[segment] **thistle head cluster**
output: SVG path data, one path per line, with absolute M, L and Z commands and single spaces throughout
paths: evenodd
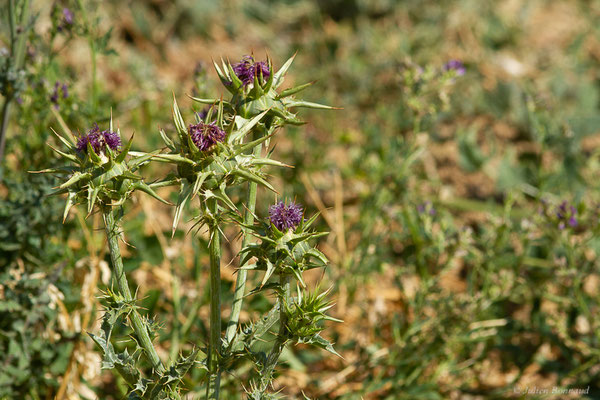
M 240 184 L 254 183 L 275 192 L 263 171 L 263 166 L 287 166 L 270 158 L 272 151 L 263 151 L 262 144 L 268 144 L 277 129 L 285 125 L 302 123 L 293 112 L 298 107 L 332 109 L 326 106 L 295 99 L 293 95 L 308 87 L 313 83 L 278 91 L 294 58 L 290 58 L 278 71 L 274 71 L 271 60 L 257 61 L 251 56 L 246 56 L 234 66 L 228 62 L 215 67 L 222 82 L 232 95 L 230 99 L 193 99 L 210 107 L 195 115 L 195 122 L 186 124 L 175 98 L 173 102 L 173 120 L 178 140 L 173 140 L 161 129 L 160 134 L 167 148 L 150 153 L 130 152 L 133 137 L 123 146 L 119 130 L 113 130 L 112 123 L 105 131 L 95 124 L 85 133 L 76 137 L 66 128 L 64 136 L 56 134 L 67 150 L 52 149 L 71 163 L 67 166 L 41 171 L 65 175 L 65 179 L 54 194 L 67 193 L 66 217 L 72 205 L 87 203 L 88 214 L 98 205 L 105 212 L 111 207 L 120 205 L 136 190 L 141 190 L 166 203 L 153 191 L 156 186 L 180 185 L 180 190 L 173 220 L 173 233 L 186 205 L 196 195 L 200 200 L 200 223 L 208 224 L 212 234 L 219 235 L 220 223 L 228 218 L 237 221 L 245 234 L 252 234 L 260 241 L 246 245 L 240 252 L 242 269 L 266 271 L 258 291 L 273 288 L 278 292 L 278 301 L 268 315 L 239 334 L 228 335 L 218 352 L 217 369 L 210 360 L 210 372 L 227 367 L 238 357 L 248 355 L 265 369 L 260 388 L 253 386 L 247 396 L 257 399 L 275 399 L 278 395 L 266 393 L 267 385 L 282 348 L 288 340 L 316 345 L 336 354 L 331 344 L 320 336 L 323 320 L 334 320 L 325 313 L 333 305 L 325 299 L 326 293 L 302 293 L 304 287 L 303 271 L 327 265 L 328 259 L 310 242 L 326 233 L 312 231 L 311 227 L 318 215 L 305 221 L 302 206 L 294 202 L 281 201 L 268 208 L 269 216 L 254 224 L 247 224 L 249 214 L 241 221 L 239 207 L 229 197 L 230 188 Z M 176 386 L 194 362 L 197 351 L 163 371 L 156 371 L 155 380 L 144 379 L 136 368 L 139 353 L 117 352 L 111 343 L 112 328 L 118 320 L 135 311 L 135 303 L 109 293 L 108 308 L 103 321 L 101 335 L 91 337 L 104 352 L 106 367 L 117 369 L 132 388 L 130 398 L 177 398 Z M 174 164 L 177 172 L 150 186 L 135 172 L 149 160 Z M 268 357 L 252 350 L 253 345 L 269 332 L 279 322 L 280 328 L 276 346 Z M 297 296 L 290 302 L 289 282 L 293 276 L 299 283 Z M 68 96 L 66 86 L 57 83 L 52 97 Z M 218 252 L 211 249 L 211 267 L 218 264 Z M 151 335 L 154 325 L 147 319 L 143 324 Z M 275 272 L 280 280 L 269 281 Z M 246 265 L 251 258 L 257 260 L 254 264 Z
M 108 130 L 103 130 L 95 123 L 87 133 L 76 138 L 66 129 L 64 137 L 54 132 L 58 138 L 66 148 L 65 152 L 50 146 L 56 153 L 69 162 L 70 165 L 38 172 L 66 175 L 65 179 L 53 194 L 68 194 L 67 201 L 63 216 L 65 220 L 71 207 L 78 204 L 87 203 L 87 210 L 89 215 L 93 210 L 95 205 L 102 207 L 117 206 L 123 204 L 129 197 L 134 190 L 140 190 L 165 203 L 150 186 L 143 182 L 143 177 L 134 174 L 139 167 L 150 159 L 152 154 L 127 158 L 132 142 L 133 136 L 120 152 L 121 145 L 120 132 L 112 130 L 112 118 Z
M 322 232 L 314 232 L 309 228 L 319 215 L 314 216 L 308 220 L 303 220 L 300 206 L 293 203 L 287 206 L 281 202 L 271 207 L 271 218 L 267 221 L 261 222 L 251 228 L 255 236 L 260 239 L 260 243 L 252 243 L 241 250 L 242 257 L 241 264 L 244 264 L 254 256 L 257 263 L 244 267 L 244 269 L 259 270 L 266 271 L 261 284 L 263 287 L 273 274 L 292 275 L 305 287 L 302 273 L 307 270 L 325 266 L 328 259 L 316 248 L 308 244 L 310 240 L 327 234 Z
M 213 63 L 218 75 L 225 88 L 232 94 L 232 98 L 224 104 L 228 110 L 242 118 L 251 118 L 267 110 L 267 118 L 277 125 L 294 124 L 298 125 L 304 123 L 296 116 L 294 109 L 299 108 L 334 109 L 332 107 L 296 99 L 294 95 L 311 86 L 314 82 L 304 84 L 284 90 L 279 90 L 284 81 L 285 75 L 293 62 L 295 55 L 284 63 L 279 70 L 275 71 L 269 58 L 263 61 L 255 61 L 254 56 L 244 56 L 239 62 L 232 64 L 228 61 L 222 60 L 221 64 Z M 214 104 L 219 100 L 213 99 L 203 99 L 194 97 L 193 99 L 204 104 Z
M 258 157 L 248 153 L 256 146 L 269 139 L 268 135 L 244 143 L 245 136 L 254 129 L 260 129 L 259 122 L 265 117 L 266 111 L 249 120 L 241 119 L 235 121 L 224 115 L 224 103 L 220 100 L 217 106 L 210 107 L 203 116 L 196 114 L 197 120 L 195 124 L 186 125 L 175 99 L 173 105 L 173 120 L 180 141 L 174 143 L 163 130 L 160 133 L 170 153 L 154 154 L 154 160 L 175 164 L 177 168 L 176 178 L 165 181 L 164 184 L 180 184 L 181 188 L 173 223 L 173 233 L 177 226 L 183 209 L 190 199 L 197 195 L 204 201 L 215 197 L 225 210 L 238 211 L 227 193 L 227 189 L 238 184 L 251 181 L 275 191 L 271 184 L 265 179 L 261 169 L 263 165 L 285 166 L 285 164 L 266 158 Z M 212 217 L 205 211 L 206 202 L 202 201 L 203 217 Z
M 410 61 L 403 62 L 399 76 L 400 83 L 406 105 L 411 109 L 417 118 L 421 118 L 426 115 L 434 115 L 440 111 L 449 108 L 449 94 L 454 85 L 457 81 L 457 77 L 465 75 L 466 71 L 465 65 L 459 60 L 454 59 L 448 61 L 440 67 L 428 66 L 424 68 Z
M 312 83 L 277 92 L 284 80 L 284 76 L 294 60 L 294 55 L 275 73 L 270 59 L 256 62 L 252 56 L 246 56 L 236 64 L 223 61 L 221 65 L 213 64 L 220 79 L 232 96 L 230 100 L 191 98 L 210 107 L 196 114 L 197 120 L 195 124 L 186 124 L 175 98 L 173 105 L 173 120 L 179 139 L 177 144 L 161 130 L 161 135 L 170 152 L 156 155 L 155 160 L 176 164 L 177 168 L 177 178 L 163 184 L 180 184 L 181 188 L 173 223 L 173 233 L 176 228 L 184 207 L 191 198 L 198 195 L 205 199 L 215 198 L 230 211 L 237 211 L 226 192 L 227 188 L 245 182 L 252 181 L 275 192 L 262 173 L 262 165 L 285 166 L 282 162 L 250 154 L 256 147 L 269 140 L 278 128 L 288 124 L 302 124 L 291 110 L 298 107 L 329 109 L 334 108 L 319 104 L 296 100 L 293 95 L 309 87 Z M 248 141 L 246 137 L 252 131 L 255 137 Z
M 559 230 L 564 230 L 567 228 L 576 228 L 579 226 L 579 222 L 578 218 L 582 218 L 582 216 L 578 214 L 578 210 L 575 204 L 571 203 L 564 199 L 560 204 L 556 205 L 542 199 L 542 207 L 540 210 L 541 215 L 545 216 L 546 221 L 550 221 L 553 225 L 557 226 Z
M 326 311 L 333 307 L 334 303 L 328 300 L 326 296 L 330 293 L 331 288 L 321 293 L 317 291 L 303 293 L 297 286 L 297 294 L 291 303 L 284 305 L 286 316 L 286 326 L 288 331 L 292 338 L 301 343 L 315 344 L 319 345 L 321 341 L 318 337 L 320 332 L 324 329 L 323 322 L 326 321 L 343 322 L 342 321 L 327 315 Z

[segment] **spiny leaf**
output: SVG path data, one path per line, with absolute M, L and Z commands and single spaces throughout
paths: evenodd
M 228 61 L 226 66 L 229 73 L 229 77 L 231 80 L 232 85 L 237 89 L 243 85 L 243 83 L 237 76 L 232 67 L 230 62 Z
M 267 269 L 263 278 L 262 283 L 261 281 L 261 286 L 265 285 L 265 284 L 275 271 L 275 267 L 267 258 L 266 263 Z
M 89 172 L 83 173 L 79 172 L 75 172 L 68 180 L 59 186 L 59 188 L 66 188 L 73 185 L 79 181 L 91 178 L 91 174 Z
M 63 215 L 63 224 L 66 220 L 70 210 L 75 203 L 76 195 L 77 197 L 77 192 L 73 191 L 68 191 L 68 196 Z
M 198 102 L 202 104 L 206 104 L 211 105 L 216 104 L 216 103 L 221 101 L 224 105 L 229 106 L 231 106 L 232 105 L 228 102 L 224 100 L 216 99 L 205 99 L 191 96 L 187 96 L 189 97 L 194 101 Z
M 140 190 L 161 202 L 168 205 L 173 205 L 173 204 L 164 199 L 161 198 L 152 188 L 145 183 L 141 181 L 138 181 L 134 186 L 135 189 Z
M 268 182 L 259 176 L 251 172 L 245 170 L 239 169 L 235 169 L 237 170 L 232 171 L 232 174 L 237 175 L 248 180 L 264 186 L 265 187 L 274 192 L 277 193 L 277 192 L 273 186 Z
M 293 62 L 297 54 L 298 53 L 294 53 L 283 65 L 275 74 L 274 79 L 273 86 L 276 90 L 283 82 L 285 74 Z
M 192 187 L 186 180 L 182 180 L 181 188 L 176 207 L 173 221 L 172 232 L 172 236 L 174 236 L 178 223 L 185 205 L 192 195 Z
M 102 161 L 101 159 L 95 151 L 92 146 L 90 142 L 88 140 L 87 147 L 87 153 L 94 163 L 99 163 Z
M 120 163 L 124 161 L 126 157 L 130 150 L 133 141 L 134 135 L 133 133 L 125 146 L 115 160 L 116 163 Z
M 280 99 L 297 93 L 313 85 L 316 81 L 313 81 L 308 83 L 291 88 L 282 91 L 277 97 L 277 99 Z
M 78 161 L 77 157 L 73 155 L 65 153 L 53 147 L 52 145 L 48 144 L 49 147 L 58 154 L 63 157 L 73 162 L 77 163 Z
M 89 186 L 88 189 L 88 206 L 87 208 L 88 216 L 91 215 L 95 203 L 100 189 L 99 187 L 95 187 Z
M 341 109 L 341 108 L 329 106 L 317 103 L 297 100 L 299 101 L 291 101 L 285 104 L 289 107 L 298 107 L 307 108 L 318 109 L 337 110 Z
M 176 147 L 173 141 L 168 137 L 163 129 L 159 129 L 159 133 L 166 145 L 170 150 L 175 151 L 176 149 Z
M 68 149 L 71 150 L 75 148 L 75 145 L 68 140 L 63 137 L 56 132 L 53 128 L 50 128 L 51 130 L 57 138 L 59 138 L 60 141 L 67 146 Z
M 203 182 L 205 181 L 207 177 L 211 175 L 211 172 L 203 172 L 198 174 L 192 190 L 192 199 L 197 194 L 202 186 Z
M 175 96 L 173 94 L 173 111 L 172 109 L 174 123 L 176 128 L 176 130 L 179 135 L 181 144 L 185 143 L 185 137 L 188 136 L 186 127 L 183 119 L 180 112 Z
M 252 128 L 254 128 L 259 121 L 267 114 L 270 108 L 261 113 L 254 117 L 239 129 L 230 136 L 230 142 L 235 143 L 240 140 L 248 134 Z

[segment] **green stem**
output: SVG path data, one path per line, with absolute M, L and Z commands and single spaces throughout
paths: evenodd
M 15 22 L 16 16 L 16 8 L 14 4 L 14 0 L 9 0 L 9 21 L 11 44 L 11 52 L 14 71 L 19 72 L 22 67 L 24 61 L 26 40 L 27 36 L 27 30 L 24 25 L 28 23 L 30 9 L 29 0 L 24 1 L 21 10 L 19 25 L 22 29 L 21 33 L 17 33 L 17 27 Z M 0 164 L 4 157 L 4 152 L 9 119 L 10 115 L 10 102 L 15 98 L 14 94 L 7 94 L 4 101 L 1 114 L 2 120 L 0 126 Z M 0 180 L 2 176 L 2 169 L 0 166 Z
M 8 127 L 8 123 L 10 111 L 10 104 L 11 98 L 6 97 L 2 108 L 2 112 L 1 116 L 2 120 L 0 131 L 0 163 L 3 159 L 4 152 L 6 137 L 6 132 Z M 0 172 L 0 179 L 2 174 Z
M 280 274 L 280 283 L 282 287 L 282 291 L 279 297 L 280 311 L 280 326 L 276 341 L 268 356 L 265 364 L 265 368 L 261 375 L 261 392 L 265 392 L 268 388 L 273 378 L 272 375 L 283 350 L 288 340 L 287 321 L 286 307 L 290 302 L 290 275 Z
M 247 270 L 239 269 L 237 273 L 236 281 L 231 314 L 226 333 L 226 339 L 227 343 L 231 343 L 236 333 L 243 302 L 247 277 Z M 249 181 L 248 184 L 248 190 L 246 202 L 246 208 L 243 222 L 247 225 L 252 225 L 254 222 L 254 216 L 256 207 L 257 191 L 258 186 L 256 182 Z M 251 244 L 252 238 L 249 232 L 245 230 L 242 242 L 242 249 Z M 259 158 L 262 150 L 262 143 L 254 147 L 253 155 Z M 255 133 L 252 140 L 257 139 L 258 134 Z M 240 264 L 240 268 L 244 266 Z
M 219 232 L 218 225 L 218 204 L 217 199 L 213 198 L 206 201 L 209 211 L 212 215 L 212 220 L 210 228 L 210 243 L 209 247 L 210 259 L 210 324 L 208 362 L 209 378 L 207 388 L 207 399 L 219 399 L 220 380 L 219 361 L 218 355 L 221 347 L 221 320 L 220 309 L 221 305 L 220 292 L 221 281 L 220 272 L 220 263 L 221 253 Z
M 119 237 L 118 225 L 114 218 L 113 212 L 111 208 L 107 207 L 103 211 L 106 232 L 114 274 L 121 294 L 127 302 L 134 302 L 132 297 L 124 270 L 118 241 Z M 128 315 L 140 344 L 154 369 L 159 372 L 163 372 L 164 368 L 150 338 L 149 333 L 139 313 L 135 310 Z
M 97 76 L 96 47 L 95 42 L 91 28 L 85 8 L 81 0 L 77 0 L 78 5 L 81 11 L 83 23 L 86 28 L 86 33 L 88 37 L 88 43 L 90 48 L 91 64 L 92 69 L 91 74 L 91 83 L 90 100 L 92 108 L 92 115 L 95 116 L 97 108 Z
M 171 267 L 172 280 L 173 302 L 173 326 L 171 334 L 172 341 L 171 342 L 170 360 L 172 364 L 176 363 L 179 352 L 180 344 L 181 326 L 178 318 L 180 314 L 181 307 L 180 296 L 180 290 L 179 280 L 176 274 L 174 266 Z

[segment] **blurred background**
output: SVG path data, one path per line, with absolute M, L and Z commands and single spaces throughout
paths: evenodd
M 27 173 L 60 163 L 46 144 L 59 145 L 49 129 L 65 124 L 76 132 L 86 132 L 95 121 L 106 128 L 111 113 L 124 138 L 135 132 L 134 148 L 147 152 L 162 147 L 158 127 L 174 135 L 170 107 L 174 93 L 187 119 L 202 108 L 185 96 L 226 97 L 210 60 L 272 57 L 275 68 L 298 52 L 284 87 L 316 80 L 303 98 L 344 108 L 336 111 L 307 110 L 299 114 L 308 124 L 277 133 L 274 157 L 296 167 L 268 170 L 281 195 L 305 205 L 307 216 L 321 211 L 320 229 L 331 232 L 318 246 L 333 261 L 324 273 L 306 275 L 310 285 L 332 286 L 336 307 L 330 312 L 345 323 L 331 323 L 324 333 L 343 357 L 299 345 L 285 352 L 275 387 L 290 398 L 353 399 L 462 399 L 519 398 L 526 388 L 588 389 L 588 398 L 600 398 L 599 240 L 600 50 L 600 2 L 591 0 L 403 0 L 267 0 L 29 1 L 22 68 L 11 68 L 8 0 L 1 1 L 0 74 L 3 102 L 10 98 L 0 190 L 0 399 L 122 399 L 126 392 L 124 381 L 101 369 L 101 357 L 86 333 L 98 331 L 102 307 L 97 297 L 111 284 L 101 218 L 78 209 L 62 223 L 63 198 L 46 196 L 56 184 L 55 178 Z M 172 209 L 140 195 L 125 207 L 125 266 L 142 305 L 161 327 L 156 341 L 163 359 L 173 350 L 173 328 L 181 326 L 176 349 L 188 352 L 194 343 L 206 343 L 208 316 L 208 255 L 205 241 L 187 233 L 193 222 L 186 223 L 171 240 Z M 229 305 L 240 244 L 233 230 L 224 251 L 224 302 Z M 272 299 L 259 295 L 247 299 L 241 320 L 250 321 L 268 309 Z M 228 398 L 239 398 L 239 381 L 249 373 L 243 364 L 222 379 Z M 202 371 L 194 370 L 184 384 L 191 397 L 200 392 Z M 275 196 L 260 190 L 256 213 L 264 217 Z M 152 165 L 144 176 L 162 178 L 169 168 Z M 176 200 L 173 189 L 165 189 L 160 195 Z M 174 306 L 182 310 L 182 318 L 173 322 Z M 580 398 L 581 394 L 559 394 L 554 398 Z M 195 303 L 202 305 L 196 314 L 189 313 Z M 190 206 L 186 222 L 197 212 Z

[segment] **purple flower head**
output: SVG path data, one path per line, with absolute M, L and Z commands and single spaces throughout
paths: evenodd
M 575 227 L 579 224 L 576 217 L 577 215 L 577 210 L 574 206 L 569 204 L 567 201 L 563 201 L 557 208 L 555 212 L 555 215 L 558 221 L 558 228 L 561 230 L 565 229 L 567 226 L 571 227 Z
M 255 62 L 253 56 L 244 56 L 240 62 L 235 64 L 232 66 L 233 70 L 238 78 L 242 81 L 245 86 L 250 84 L 254 82 L 255 75 L 256 76 L 260 77 L 261 73 L 264 80 L 268 80 L 270 76 L 270 71 L 267 62 L 263 61 Z
M 63 19 L 65 24 L 68 25 L 72 25 L 74 21 L 74 15 L 72 11 L 68 8 L 64 7 L 66 8 L 63 8 Z
M 301 206 L 293 202 L 287 205 L 282 201 L 269 207 L 270 221 L 275 227 L 281 231 L 286 231 L 290 229 L 295 229 L 299 225 L 302 220 L 303 214 L 303 210 Z
M 423 203 L 422 203 L 417 206 L 417 211 L 421 214 L 422 214 L 427 211 L 430 216 L 434 216 L 436 215 L 436 211 L 431 202 L 432 201 L 427 201 Z
M 455 71 L 458 76 L 462 76 L 466 73 L 466 69 L 464 65 L 461 61 L 453 59 L 455 60 L 453 60 L 448 61 L 445 65 L 444 63 L 443 70 L 446 71 L 451 71 L 451 70 Z
M 86 152 L 88 143 L 89 143 L 95 152 L 98 153 L 103 152 L 107 146 L 113 150 L 118 149 L 121 145 L 121 140 L 118 134 L 107 130 L 101 131 L 97 124 L 95 124 L 86 135 L 83 135 L 78 138 L 77 146 L 77 150 L 81 152 Z
M 121 139 L 117 133 L 115 132 L 111 132 L 107 130 L 102 132 L 103 134 L 104 141 L 107 146 L 113 150 L 114 150 L 118 149 L 121 145 Z
M 205 123 L 201 122 L 194 125 L 189 125 L 189 133 L 192 140 L 200 151 L 206 151 L 218 142 L 223 142 L 226 136 L 226 133 L 214 123 Z
M 66 84 L 65 83 L 61 84 L 61 83 L 57 81 L 55 83 L 52 95 L 50 96 L 50 100 L 53 104 L 54 102 L 55 107 L 58 107 L 58 103 L 60 98 L 65 99 L 68 97 L 68 88 Z

